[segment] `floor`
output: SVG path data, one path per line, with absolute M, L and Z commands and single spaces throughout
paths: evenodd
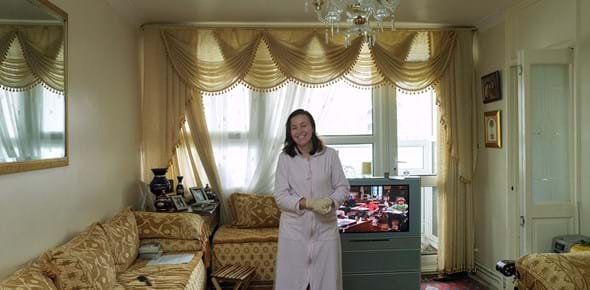
M 488 288 L 480 284 L 476 281 L 463 274 L 460 274 L 453 277 L 450 277 L 439 279 L 435 276 L 426 276 L 422 278 L 421 289 L 419 290 L 489 290 Z M 272 285 L 250 285 L 249 290 L 272 290 Z M 223 285 L 223 289 L 233 289 L 228 285 Z
M 476 281 L 470 278 L 465 274 L 458 274 L 458 275 L 451 277 L 440 278 L 440 279 L 435 276 L 430 276 L 422 277 L 421 290 L 488 290 L 488 288 L 480 284 Z

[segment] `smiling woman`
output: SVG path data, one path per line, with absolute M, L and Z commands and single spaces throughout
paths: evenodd
M 62 166 L 68 165 L 67 147 L 66 96 L 66 26 L 67 14 L 46 0 L 27 1 L 15 0 L 3 0 L 0 4 L 0 151 L 0 174 Z

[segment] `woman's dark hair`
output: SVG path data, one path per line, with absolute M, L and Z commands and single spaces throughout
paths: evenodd
M 316 133 L 316 127 L 314 119 L 312 115 L 308 111 L 301 109 L 297 109 L 290 114 L 287 120 L 286 125 L 286 132 L 283 150 L 284 154 L 285 153 L 291 157 L 293 157 L 297 154 L 296 150 L 298 150 L 294 141 L 290 133 L 291 127 L 291 121 L 295 116 L 299 115 L 303 115 L 307 116 L 310 121 L 312 128 L 312 136 L 311 138 L 312 148 L 309 154 L 312 155 L 323 150 L 324 146 L 323 142 L 319 138 Z

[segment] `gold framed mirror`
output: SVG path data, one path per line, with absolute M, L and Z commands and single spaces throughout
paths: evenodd
M 42 169 L 68 165 L 67 110 L 67 13 L 47 0 L 1 0 L 0 5 L 0 174 Z

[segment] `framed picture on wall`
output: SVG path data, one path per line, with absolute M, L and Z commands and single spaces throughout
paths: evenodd
M 496 110 L 494 111 L 489 111 L 484 113 L 484 130 L 485 146 L 491 148 L 501 148 L 502 144 L 501 143 L 501 110 Z
M 499 100 L 503 97 L 501 95 L 500 72 L 496 71 L 482 77 L 481 79 L 482 95 L 483 103 L 487 103 Z

